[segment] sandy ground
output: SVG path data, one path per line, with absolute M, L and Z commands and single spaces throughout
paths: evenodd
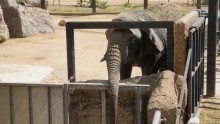
M 25 64 L 32 65 L 49 66 L 53 68 L 54 70 L 46 82 L 57 83 L 62 83 L 67 81 L 67 68 L 66 45 L 66 36 L 65 27 L 58 26 L 58 22 L 63 19 L 67 21 L 108 21 L 116 15 L 93 15 L 91 16 L 52 16 L 54 21 L 54 25 L 55 31 L 52 33 L 44 34 L 40 34 L 24 38 L 18 38 L 10 39 L 5 42 L 0 44 L 0 49 L 1 49 L 0 53 L 1 63 L 4 64 L 8 63 L 13 64 Z M 87 29 L 89 30 L 83 29 L 85 30 L 75 30 L 75 39 L 76 61 L 76 80 L 99 79 L 107 79 L 107 75 L 106 64 L 105 62 L 100 62 L 106 50 L 107 41 L 105 37 L 105 30 L 99 29 Z

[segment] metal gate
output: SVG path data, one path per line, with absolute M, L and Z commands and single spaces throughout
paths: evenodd
M 68 95 L 67 90 L 68 92 L 67 85 L 65 84 L 48 84 L 40 83 L 42 84 L 36 83 L 38 84 L 30 83 L 0 83 L 0 123 L 5 124 L 68 124 Z

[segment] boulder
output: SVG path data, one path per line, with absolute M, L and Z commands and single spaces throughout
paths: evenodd
M 51 17 L 47 11 L 39 8 L 31 7 L 27 7 L 20 5 L 18 7 L 14 7 L 12 6 L 3 8 L 4 16 L 6 24 L 7 23 L 9 30 L 10 37 L 25 37 L 40 33 L 49 33 L 54 31 L 53 26 L 53 22 Z
M 5 23 L 2 9 L 1 8 L 0 6 L 0 30 L 1 28 L 0 33 L 0 42 L 2 42 L 6 40 L 7 39 L 9 39 L 9 33 L 7 25 Z
M 12 6 L 17 7 L 18 5 L 16 2 L 16 0 L 0 0 L 0 3 L 1 7 L 4 7 L 2 8 Z
M 162 118 L 166 118 L 167 123 L 171 124 L 175 124 L 176 118 L 178 101 L 180 96 L 183 79 L 183 77 L 170 71 L 164 71 L 158 75 L 158 81 L 156 82 L 156 86 L 151 90 L 153 90 L 150 97 L 147 108 L 147 123 L 150 124 L 152 123 L 153 118 L 155 110 L 160 110 Z M 182 107 L 182 111 L 180 123 L 183 123 L 184 117 L 184 113 L 187 103 L 187 92 L 185 92 Z

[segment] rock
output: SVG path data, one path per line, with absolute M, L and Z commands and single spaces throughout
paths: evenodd
M 166 122 L 170 124 L 175 124 L 177 111 L 177 107 L 180 94 L 183 80 L 183 77 L 170 71 L 165 71 L 161 73 L 159 73 L 158 77 L 158 81 L 156 82 L 156 86 L 154 87 L 148 103 L 147 112 L 147 123 L 150 124 L 152 123 L 152 121 L 154 114 L 155 110 L 160 110 L 162 115 L 162 118 L 166 118 Z M 181 118 L 182 118 L 180 123 L 183 123 L 184 113 L 186 107 L 187 101 L 187 91 L 183 100 L 182 112 L 183 111 Z
M 4 20 L 3 12 L 0 6 L 0 30 L 1 28 L 0 33 L 0 42 L 2 42 L 8 39 L 9 39 L 9 33 L 8 28 Z
M 0 3 L 1 7 L 4 7 L 2 8 L 12 6 L 17 7 L 18 5 L 16 2 L 16 0 L 0 0 Z
M 169 2 L 163 4 L 159 4 L 153 5 L 146 10 L 148 12 L 152 14 L 153 16 L 158 18 L 158 20 L 167 21 L 176 21 L 184 16 L 188 13 L 189 13 L 189 10 L 187 10 L 182 7 L 178 5 L 173 3 L 167 3 Z
M 61 20 L 58 24 L 58 26 L 65 26 L 66 25 L 66 21 L 65 20 Z
M 8 7 L 3 9 L 5 20 L 8 26 L 9 30 L 10 37 L 25 37 L 40 33 L 49 33 L 54 31 L 53 26 L 53 22 L 51 17 L 47 11 L 39 8 L 31 7 L 27 7 L 20 5 L 17 7 Z

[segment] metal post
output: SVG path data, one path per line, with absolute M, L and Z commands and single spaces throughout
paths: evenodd
M 144 10 L 147 9 L 148 9 L 148 0 L 144 0 Z
M 153 120 L 152 124 L 161 124 L 161 112 L 158 110 L 156 110 L 154 114 Z
M 43 9 L 47 8 L 45 6 L 45 0 L 41 0 L 41 8 Z
M 136 124 L 141 124 L 142 122 L 142 96 L 141 87 L 137 87 L 135 93 L 136 94 L 135 101 L 135 110 L 136 120 Z
M 215 96 L 216 74 L 216 70 L 215 72 L 216 66 L 216 25 L 217 13 L 218 7 L 217 9 L 218 4 L 218 0 L 209 0 L 208 17 L 208 40 L 207 61 L 207 93 L 206 95 L 210 97 L 214 97 Z
M 173 61 L 174 51 L 173 52 L 174 48 L 174 22 L 171 22 L 173 23 L 169 25 L 169 28 L 167 28 L 167 64 L 168 70 L 169 68 L 172 72 L 173 70 L 173 63 L 174 65 Z
M 96 12 L 96 0 L 92 0 L 92 13 L 95 14 Z
M 62 86 L 64 86 L 63 89 L 63 102 L 64 100 L 63 104 L 64 110 L 64 116 L 63 114 L 64 118 L 64 124 L 69 124 L 69 95 L 68 88 L 69 90 L 68 85 L 68 83 L 66 83 Z
M 74 40 L 74 33 L 72 27 L 72 26 L 67 23 L 66 26 L 66 32 L 67 48 L 67 57 L 68 73 L 68 80 L 70 80 L 70 82 L 74 82 L 76 81 L 75 74 L 75 55 Z

